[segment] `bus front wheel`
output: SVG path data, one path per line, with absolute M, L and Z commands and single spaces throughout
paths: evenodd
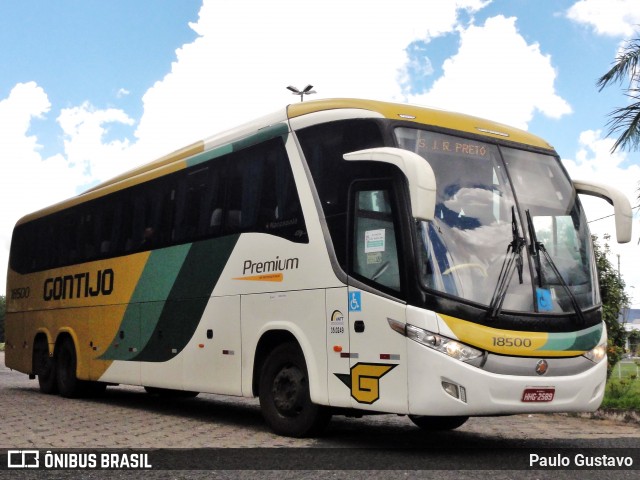
M 410 415 L 409 418 L 415 425 L 426 431 L 439 431 L 452 430 L 457 428 L 464 424 L 468 419 L 470 417 L 464 416 L 426 416 Z
M 299 438 L 316 435 L 324 429 L 330 420 L 331 414 L 327 408 L 319 405 L 313 404 L 310 399 L 308 374 L 304 357 L 298 345 L 294 343 L 285 343 L 276 347 L 267 358 L 260 377 L 259 392 L 261 411 L 266 422 L 274 432 L 281 435 Z

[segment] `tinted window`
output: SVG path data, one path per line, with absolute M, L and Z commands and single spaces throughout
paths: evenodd
M 317 190 L 339 263 L 346 269 L 346 250 L 348 195 L 349 188 L 353 180 L 379 178 L 391 175 L 393 167 L 377 162 L 348 162 L 343 159 L 343 154 L 364 149 L 384 146 L 383 136 L 377 121 L 359 119 L 333 122 L 311 126 L 297 132 L 298 137 Z
M 389 189 L 364 189 L 355 192 L 352 272 L 357 275 L 371 282 L 378 284 L 396 291 L 400 291 L 400 280 L 398 252 L 392 207 Z
M 278 137 L 263 143 L 106 196 L 19 226 L 14 231 L 10 258 L 11 268 L 20 273 L 25 273 L 180 244 L 223 235 L 247 232 L 269 233 L 295 242 L 307 243 L 308 239 L 301 207 L 291 169 L 282 138 Z

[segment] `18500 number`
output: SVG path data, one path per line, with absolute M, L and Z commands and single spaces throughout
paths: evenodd
M 11 290 L 11 299 L 14 300 L 24 299 L 29 298 L 30 294 L 30 288 L 28 287 L 25 287 L 21 288 L 16 288 Z
M 514 347 L 519 348 L 523 347 L 528 348 L 532 346 L 532 340 L 527 338 L 513 337 L 493 337 L 493 346 L 504 347 Z

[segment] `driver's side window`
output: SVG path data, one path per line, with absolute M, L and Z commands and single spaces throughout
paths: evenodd
M 401 290 L 398 252 L 392 204 L 390 200 L 390 192 L 386 189 L 367 189 L 356 191 L 354 201 L 354 219 L 352 268 L 354 273 L 376 283 L 396 291 Z

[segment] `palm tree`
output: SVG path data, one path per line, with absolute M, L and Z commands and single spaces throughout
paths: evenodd
M 629 82 L 625 94 L 632 100 L 627 106 L 615 109 L 609 114 L 611 118 L 608 123 L 609 129 L 608 135 L 620 134 L 612 148 L 612 152 L 619 148 L 624 149 L 638 150 L 640 146 L 640 37 L 628 41 L 626 45 L 618 55 L 612 68 L 597 81 L 597 85 L 600 91 L 611 83 L 622 83 Z

